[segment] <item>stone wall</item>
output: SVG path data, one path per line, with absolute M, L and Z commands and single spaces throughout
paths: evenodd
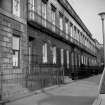
M 25 59 L 24 55 L 27 54 L 27 37 L 26 24 L 22 23 L 18 21 L 13 18 L 11 18 L 4 14 L 0 13 L 0 75 L 1 73 L 0 78 L 1 78 L 0 80 L 2 90 L 3 88 L 2 96 L 5 97 L 9 97 L 7 96 L 11 94 L 13 95 L 12 91 L 9 89 L 12 89 L 14 91 L 19 83 L 18 79 L 19 81 L 21 78 L 21 83 L 24 79 L 24 74 L 26 71 L 26 67 L 27 63 Z M 12 59 L 12 42 L 13 44 L 12 39 L 13 35 L 16 35 L 20 37 L 20 59 L 19 57 L 20 63 L 20 67 L 15 69 L 13 68 Z M 20 84 L 24 85 L 23 84 L 23 83 Z M 13 85 L 14 84 L 16 85 Z

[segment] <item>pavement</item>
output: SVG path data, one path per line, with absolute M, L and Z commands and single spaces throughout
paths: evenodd
M 56 87 L 52 89 L 47 90 L 39 93 L 40 94 L 33 94 L 32 96 L 26 97 L 23 98 L 18 100 L 7 103 L 6 105 L 92 105 L 92 104 L 98 93 L 98 88 L 99 82 L 101 75 L 96 75 L 98 76 L 93 76 L 89 78 L 80 80 L 77 80 L 69 83 L 69 82 L 66 84 Z

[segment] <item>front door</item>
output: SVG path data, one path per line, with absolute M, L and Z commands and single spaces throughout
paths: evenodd
M 29 74 L 31 72 L 31 68 L 32 64 L 31 66 L 32 60 L 32 42 L 29 42 L 29 47 L 28 48 L 29 54 L 28 58 L 29 56 Z
M 30 37 L 29 36 L 29 41 L 28 50 L 29 56 L 28 54 L 29 64 L 29 73 L 33 72 L 32 71 L 32 65 L 33 67 L 32 63 L 32 59 L 33 53 L 32 48 L 33 50 L 32 46 L 33 47 L 34 38 Z

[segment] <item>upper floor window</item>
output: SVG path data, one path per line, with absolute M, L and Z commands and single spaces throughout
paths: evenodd
M 20 0 L 13 0 L 13 9 L 12 7 L 13 13 L 14 15 L 20 17 Z
M 73 35 L 73 25 L 74 24 L 70 23 L 70 30 L 71 38 Z
M 63 31 L 63 15 L 61 13 L 59 17 L 59 22 L 60 30 Z
M 43 50 L 42 54 L 43 58 L 43 63 L 47 63 L 47 43 L 44 43 L 43 46 L 42 50 Z
M 54 46 L 52 50 L 53 58 L 53 64 L 56 64 L 56 47 Z
M 34 20 L 34 12 L 35 8 L 34 4 L 34 0 L 28 0 L 28 14 L 29 18 Z
M 82 43 L 82 33 L 80 31 L 80 43 Z
M 13 36 L 12 41 L 12 45 L 13 57 L 12 55 L 13 63 L 13 67 L 19 67 L 19 59 L 20 45 L 20 38 L 16 36 Z
M 68 19 L 66 19 L 65 22 L 65 27 L 66 37 L 68 40 L 68 30 L 69 32 L 68 27 Z
M 87 38 L 85 36 L 85 46 L 87 46 Z
M 77 40 L 80 41 L 80 31 L 78 29 Z
M 46 28 L 46 24 L 47 14 L 47 4 L 43 2 L 42 3 L 42 18 L 43 16 L 42 22 L 42 26 L 43 24 Z
M 51 19 L 53 26 L 52 25 L 52 30 L 55 31 L 55 19 L 56 13 L 56 9 L 52 4 L 51 6 L 52 9 L 51 14 Z
M 83 33 L 82 35 L 82 40 L 83 46 L 85 43 L 85 38 Z
M 76 31 L 77 33 L 76 29 L 77 30 L 75 26 L 74 27 L 74 37 L 76 40 L 76 33 L 77 35 Z

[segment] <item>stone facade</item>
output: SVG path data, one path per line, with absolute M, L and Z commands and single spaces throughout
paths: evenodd
M 1 89 L 3 92 L 1 93 L 3 98 L 13 97 L 16 94 L 31 91 L 45 87 L 57 84 L 59 80 L 61 84 L 64 78 L 62 79 L 63 76 L 69 76 L 71 79 L 74 74 L 78 79 L 78 74 L 82 63 L 86 66 L 91 66 L 93 65 L 92 61 L 94 62 L 96 59 L 95 50 L 91 50 L 95 48 L 93 40 L 91 34 L 81 20 L 77 15 L 73 9 L 68 3 L 66 0 L 34 0 L 35 3 L 34 6 L 35 7 L 34 12 L 30 10 L 29 10 L 28 6 L 30 5 L 29 1 L 25 0 L 20 0 L 20 6 L 21 10 L 20 17 L 14 16 L 12 12 L 12 0 L 1 0 L 0 3 L 0 61 L 1 77 L 0 75 L 1 81 L 1 85 L 2 83 Z M 14 68 L 13 65 L 13 48 L 12 50 L 13 42 L 13 35 L 18 36 L 20 39 L 19 63 L 19 68 Z M 47 46 L 47 62 L 43 64 L 43 46 L 46 42 Z M 46 19 L 42 19 L 42 2 L 47 3 L 46 15 Z M 72 22 L 73 28 L 73 32 L 71 37 L 71 34 L 70 29 L 68 30 L 69 34 L 66 34 L 66 24 L 65 26 L 66 21 L 69 21 L 69 27 Z M 53 24 L 52 26 L 51 14 L 52 9 L 56 10 L 55 21 L 55 26 Z M 59 14 L 63 14 L 63 30 L 61 31 L 59 27 L 60 27 L 59 22 Z M 53 58 L 52 49 L 55 45 L 56 49 L 56 62 L 57 63 L 53 64 Z M 81 39 L 80 34 L 81 34 L 91 42 L 92 46 L 87 46 L 89 43 L 84 40 Z M 61 53 L 61 49 L 63 49 L 63 64 L 61 64 Z M 34 14 L 34 19 L 31 19 L 29 16 L 31 12 Z M 67 51 L 69 51 L 69 61 L 68 63 Z M 46 22 L 46 27 L 44 26 L 42 21 Z M 53 27 L 51 26 L 55 27 L 55 31 L 51 29 Z M 67 40 L 66 35 L 70 36 Z M 76 27 L 76 34 L 74 31 Z M 64 7 L 67 6 L 67 9 Z M 65 6 L 63 4 L 64 2 Z M 31 50 L 30 48 L 31 45 Z
M 26 73 L 25 69 L 22 69 L 28 64 L 24 63 L 27 61 L 24 59 L 24 55 L 27 54 L 27 33 L 26 28 L 27 28 L 25 20 L 21 18 L 20 19 L 14 16 L 9 12 L 13 11 L 11 10 L 12 4 L 11 2 L 6 0 L 2 0 L 1 2 L 0 0 L 0 74 L 1 80 L 0 80 L 2 84 L 1 83 L 1 88 L 3 92 L 2 93 L 2 98 L 4 98 L 13 95 L 12 91 L 16 90 L 17 86 L 19 82 L 18 79 L 23 78 L 22 75 L 25 71 Z M 19 37 L 20 39 L 20 54 L 19 59 L 20 64 L 19 68 L 13 68 L 13 53 L 12 49 L 13 43 L 13 35 L 15 35 Z M 22 16 L 24 19 L 23 13 Z M 16 83 L 17 80 L 17 85 Z

